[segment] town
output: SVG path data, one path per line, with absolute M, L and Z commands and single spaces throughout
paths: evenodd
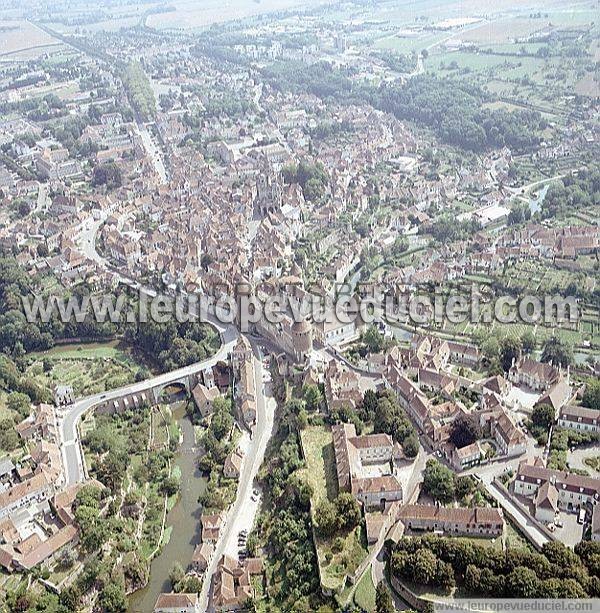
M 77 612 L 334 611 L 431 611 L 436 603 L 459 605 L 462 598 L 600 598 L 600 111 L 598 2 L 534 1 L 526 7 L 515 0 L 464 3 L 235 1 L 226 7 L 162 1 L 7 0 L 0 17 L 0 610 Z M 148 300 L 206 297 L 192 318 L 141 318 Z M 105 306 L 81 313 L 72 304 L 102 297 L 121 302 L 121 312 Z M 276 304 L 276 317 L 244 317 L 250 304 Z M 378 300 L 396 304 L 408 297 L 417 306 L 395 311 L 368 308 Z M 435 303 L 469 304 L 460 318 L 436 308 Z M 56 305 L 52 311 L 32 310 L 33 299 Z M 305 307 L 316 302 L 323 317 Z

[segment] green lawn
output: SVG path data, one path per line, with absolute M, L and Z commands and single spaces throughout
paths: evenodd
M 375 601 L 376 589 L 373 583 L 371 569 L 371 567 L 369 566 L 358 583 L 354 596 L 355 604 L 362 609 L 369 612 L 375 610 Z
M 298 471 L 298 475 L 312 487 L 314 493 L 313 502 L 313 507 L 317 506 L 323 498 L 333 499 L 338 495 L 337 478 L 331 428 L 323 426 L 309 426 L 301 431 L 302 444 L 306 458 L 306 467 Z

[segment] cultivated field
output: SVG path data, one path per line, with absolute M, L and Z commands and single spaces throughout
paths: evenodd
M 39 49 L 39 54 L 46 52 L 48 46 L 59 45 L 62 43 L 27 21 L 0 21 L 0 56 L 16 54 L 17 53 L 35 49 Z

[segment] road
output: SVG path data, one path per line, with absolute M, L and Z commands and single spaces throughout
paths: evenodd
M 188 375 L 196 373 L 207 367 L 214 365 L 220 360 L 226 359 L 237 342 L 238 334 L 236 329 L 232 326 L 225 327 L 221 324 L 212 321 L 222 335 L 222 345 L 215 355 L 208 359 L 155 377 L 106 392 L 97 394 L 81 399 L 70 405 L 58 416 L 62 450 L 63 464 L 65 468 L 66 483 L 69 485 L 84 480 L 85 476 L 77 427 L 79 421 L 86 412 L 98 404 L 127 395 L 146 391 L 156 386 L 171 382 Z
M 488 492 L 494 497 L 503 509 L 510 513 L 512 517 L 516 520 L 521 530 L 525 531 L 529 536 L 540 548 L 551 540 L 531 519 L 529 515 L 518 505 L 513 502 L 495 483 L 491 483 L 487 488 Z
M 96 240 L 97 234 L 104 221 L 102 218 L 97 220 L 89 218 L 83 223 L 81 233 L 77 236 L 76 241 L 80 249 L 84 256 L 100 265 L 101 267 L 106 268 L 108 267 L 108 263 L 106 259 L 101 256 L 96 249 Z
M 507 510 L 515 519 L 521 529 L 540 547 L 551 540 L 531 519 L 529 515 L 518 505 L 513 502 L 504 492 L 504 491 L 493 483 L 494 478 L 499 476 L 504 472 L 510 470 L 516 472 L 519 463 L 525 459 L 525 455 L 502 462 L 493 462 L 489 464 L 475 467 L 465 473 L 478 477 L 483 483 L 489 493 L 493 496 L 503 509 Z M 528 437 L 528 445 L 526 456 L 531 459 L 543 453 L 543 449 L 538 448 L 533 444 L 533 440 Z
M 267 399 L 263 377 L 262 353 L 256 341 L 248 336 L 254 351 L 254 372 L 257 395 L 257 419 L 250 445 L 244 458 L 238 485 L 236 500 L 229 511 L 205 575 L 200 596 L 200 611 L 214 611 L 211 592 L 212 580 L 219 561 L 226 550 L 228 543 L 233 539 L 237 539 L 239 528 L 237 520 L 244 512 L 252 495 L 254 480 L 263 461 L 267 445 L 273 431 L 274 415 L 274 408 L 272 404 L 272 398 Z
M 567 452 L 567 460 L 569 467 L 587 471 L 591 476 L 596 477 L 598 476 L 598 472 L 584 462 L 585 458 L 594 458 L 600 456 L 600 444 L 594 444 L 594 445 L 581 448 L 570 451 Z
M 167 172 L 162 157 L 162 151 L 155 143 L 146 125 L 138 122 L 137 128 L 148 156 L 152 160 L 155 170 L 159 177 L 161 184 L 167 183 Z

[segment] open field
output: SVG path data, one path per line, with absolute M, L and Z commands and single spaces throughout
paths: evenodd
M 45 32 L 28 22 L 24 21 L 0 21 L 0 56 L 9 55 L 28 50 L 36 49 L 36 56 L 47 51 L 48 46 L 63 44 Z
M 365 529 L 359 524 L 355 529 L 344 535 L 343 533 L 328 539 L 316 537 L 317 552 L 321 572 L 322 584 L 324 588 L 337 591 L 344 587 L 346 576 L 353 573 L 368 554 Z
M 515 38 L 519 38 L 529 36 L 534 33 L 544 30 L 548 26 L 548 21 L 544 19 L 514 18 L 502 19 L 491 23 L 487 23 L 459 35 L 462 40 L 479 44 L 493 44 L 510 42 Z
M 73 346 L 58 346 L 46 352 L 28 354 L 29 364 L 26 371 L 29 376 L 50 390 L 57 384 L 72 385 L 76 396 L 83 396 L 115 388 L 133 381 L 138 365 L 129 354 L 119 348 L 118 342 L 104 344 L 93 344 Z
M 311 510 L 312 516 L 320 502 L 326 499 L 333 500 L 337 495 L 337 480 L 331 430 L 324 426 L 309 426 L 301 431 L 302 444 L 306 461 L 306 467 L 298 471 L 298 476 L 312 487 Z M 341 590 L 344 586 L 346 576 L 350 573 L 354 572 L 367 553 L 366 536 L 364 528 L 360 525 L 348 533 L 341 532 L 330 537 L 315 536 L 315 541 L 323 586 L 334 591 Z
M 414 51 L 420 51 L 443 40 L 448 37 L 448 33 L 437 33 L 425 32 L 417 36 L 404 36 L 392 35 L 381 38 L 375 41 L 375 48 L 382 50 L 388 50 L 403 53 L 410 53 Z
M 325 498 L 332 500 L 337 496 L 337 478 L 335 470 L 335 461 L 331 430 L 322 426 L 310 426 L 301 431 L 302 444 L 306 458 L 307 467 L 298 471 L 299 476 L 311 485 L 314 493 L 313 506 L 314 508 Z
M 320 0 L 263 0 L 259 3 L 252 0 L 231 0 L 226 3 L 215 0 L 206 0 L 200 3 L 195 0 L 175 0 L 168 5 L 175 8 L 175 11 L 153 14 L 147 18 L 146 25 L 159 29 L 171 28 L 180 29 L 189 29 L 202 27 L 215 23 L 247 18 L 272 12 L 296 8 L 305 8 L 312 5 L 321 4 Z

